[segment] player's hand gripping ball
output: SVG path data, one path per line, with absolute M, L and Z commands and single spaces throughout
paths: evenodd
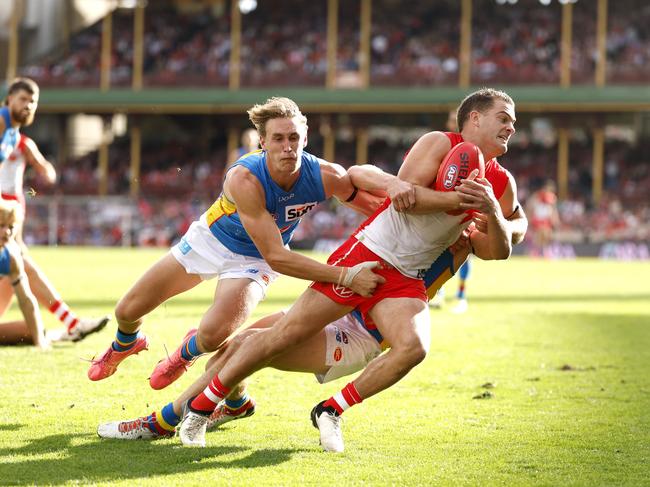
M 477 178 L 483 178 L 485 174 L 485 162 L 481 151 L 477 146 L 469 142 L 463 142 L 453 147 L 447 154 L 440 165 L 434 184 L 434 189 L 438 191 L 453 191 L 455 187 L 459 185 L 463 179 L 466 179 L 475 168 L 479 171 Z M 447 213 L 453 215 L 459 215 L 465 210 L 447 211 Z M 469 213 L 474 210 L 466 210 Z

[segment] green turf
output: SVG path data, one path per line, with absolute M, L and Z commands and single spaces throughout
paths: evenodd
M 345 379 L 320 387 L 312 376 L 266 371 L 257 374 L 251 389 L 259 405 L 255 416 L 207 435 L 207 449 L 183 449 L 178 439 L 149 442 L 100 441 L 94 434 L 99 421 L 134 418 L 167 403 L 199 372 L 201 365 L 165 391 L 152 391 L 146 382 L 152 367 L 164 354 L 164 343 L 171 351 L 209 303 L 214 285 L 209 283 L 165 305 L 149 316 L 144 326 L 153 343 L 149 352 L 128 359 L 111 379 L 94 384 L 86 379 L 87 360 L 110 344 L 114 325 L 78 344 L 60 344 L 47 354 L 24 347 L 0 348 L 0 484 L 237 485 L 366 484 L 425 485 L 650 485 L 650 265 L 586 260 L 559 262 L 514 258 L 508 263 L 477 263 L 468 286 L 471 310 L 461 317 L 446 311 L 432 311 L 432 348 L 425 362 L 391 389 L 346 412 L 344 426 L 345 454 L 323 454 L 307 415 L 314 404 L 344 386 Z M 162 251 L 58 248 L 32 251 L 74 310 L 86 316 L 110 312 L 117 299 Z M 255 313 L 258 317 L 289 304 L 305 286 L 302 282 L 283 277 Z M 55 327 L 55 320 L 45 311 L 46 326 Z M 4 319 L 19 316 L 15 306 Z M 489 391 L 490 398 L 472 399 Z

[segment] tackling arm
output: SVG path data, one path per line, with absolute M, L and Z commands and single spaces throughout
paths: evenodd
M 236 167 L 229 172 L 224 187 L 225 195 L 235 202 L 240 219 L 246 231 L 263 257 L 273 270 L 282 274 L 302 279 L 342 284 L 363 296 L 370 296 L 377 284 L 383 282 L 383 278 L 370 270 L 354 267 L 350 268 L 326 265 L 301 254 L 289 250 L 284 246 L 280 232 L 270 213 L 266 210 L 264 192 L 260 183 L 248 170 L 242 167 Z M 237 197 L 228 188 L 237 186 Z
M 375 194 L 364 187 L 354 184 L 350 174 L 342 166 L 321 160 L 320 165 L 322 178 L 326 196 L 328 197 L 335 196 L 342 204 L 355 210 L 367 216 L 372 215 L 386 198 L 379 193 Z M 376 190 L 379 188 L 372 188 Z

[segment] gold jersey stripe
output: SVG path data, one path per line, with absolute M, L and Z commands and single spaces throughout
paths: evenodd
M 231 201 L 222 193 L 218 199 L 210 206 L 206 213 L 208 226 L 210 226 L 216 221 L 223 216 L 227 216 L 232 214 L 237 211 L 235 203 Z

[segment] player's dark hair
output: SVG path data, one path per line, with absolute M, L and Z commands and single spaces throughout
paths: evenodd
M 469 116 L 472 111 L 477 111 L 483 114 L 493 106 L 495 99 L 500 99 L 510 104 L 514 105 L 514 102 L 508 94 L 502 91 L 489 88 L 482 88 L 467 96 L 461 103 L 457 112 L 457 122 L 458 130 L 462 132 L 464 123 L 469 119 Z
M 8 88 L 7 97 L 22 90 L 27 92 L 32 95 L 39 95 L 40 90 L 38 84 L 30 78 L 22 77 L 18 78 L 15 78 L 11 83 Z M 6 106 L 7 102 L 7 98 L 5 98 L 4 103 Z

